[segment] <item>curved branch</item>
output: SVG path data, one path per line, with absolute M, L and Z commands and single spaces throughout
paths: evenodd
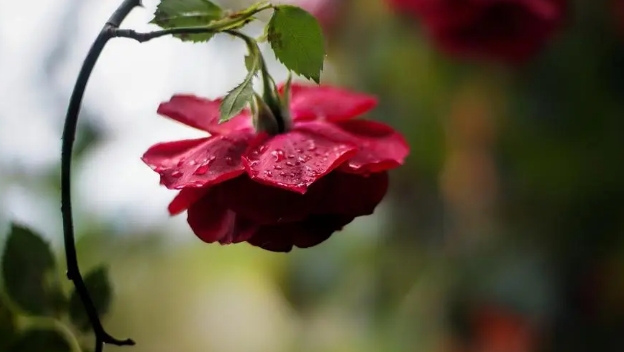
M 98 59 L 105 45 L 112 37 L 110 29 L 118 27 L 134 7 L 142 6 L 140 0 L 124 0 L 105 24 L 89 50 L 78 76 L 71 95 L 65 119 L 62 141 L 61 166 L 61 208 L 63 223 L 64 242 L 67 267 L 67 278 L 73 282 L 76 291 L 80 297 L 94 332 L 96 341 L 95 352 L 101 352 L 105 343 L 117 345 L 135 345 L 134 341 L 130 339 L 120 340 L 113 337 L 104 330 L 95 307 L 83 279 L 79 268 L 75 243 L 71 199 L 71 160 L 77 125 L 81 104 L 89 78 Z

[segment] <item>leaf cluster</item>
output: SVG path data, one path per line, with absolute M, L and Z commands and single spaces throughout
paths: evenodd
M 276 57 L 289 71 L 319 83 L 325 55 L 325 50 L 321 27 L 314 16 L 299 7 L 288 5 L 272 5 L 265 2 L 260 2 L 238 12 L 227 12 L 209 0 L 162 0 L 157 9 L 151 22 L 165 29 L 206 27 L 211 29 L 209 33 L 191 34 L 179 34 L 173 35 L 183 41 L 207 42 L 217 33 L 223 32 L 237 36 L 245 40 L 249 52 L 245 59 L 245 63 L 248 73 L 243 81 L 227 93 L 222 102 L 220 122 L 225 122 L 235 116 L 253 101 L 254 96 L 253 79 L 260 72 L 265 80 L 270 80 L 262 55 L 258 47 L 257 40 L 235 31 L 255 19 L 254 15 L 262 10 L 273 9 L 272 17 L 265 27 L 265 35 Z
M 49 245 L 42 236 L 31 229 L 17 224 L 12 224 L 1 255 L 0 316 L 0 351 L 25 352 L 45 351 L 56 352 L 70 352 L 73 344 L 77 343 L 75 337 L 62 332 L 73 331 L 80 334 L 89 332 L 90 325 L 78 293 L 73 289 L 69 292 L 65 292 L 61 285 L 55 257 Z M 91 270 L 85 275 L 84 280 L 99 316 L 103 316 L 108 312 L 112 298 L 112 290 L 106 266 L 100 266 Z M 67 329 L 59 329 L 63 325 Z M 82 347 L 83 352 L 89 350 Z

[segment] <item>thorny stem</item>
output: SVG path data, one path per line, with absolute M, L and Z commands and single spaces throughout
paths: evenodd
M 101 352 L 105 343 L 121 346 L 126 345 L 135 345 L 134 341 L 130 339 L 120 340 L 109 335 L 104 329 L 79 269 L 75 243 L 71 202 L 71 160 L 77 125 L 82 100 L 89 78 L 98 59 L 105 45 L 112 37 L 110 29 L 119 27 L 122 22 L 132 9 L 141 5 L 140 0 L 124 0 L 104 25 L 88 52 L 78 76 L 71 95 L 65 119 L 62 141 L 61 168 L 61 208 L 63 223 L 64 240 L 67 268 L 67 278 L 73 282 L 76 291 L 81 299 L 94 332 L 96 341 L 95 352 Z
M 119 340 L 113 337 L 105 331 L 81 274 L 78 263 L 74 232 L 71 199 L 71 159 L 81 105 L 84 94 L 88 81 L 98 59 L 108 41 L 116 37 L 130 38 L 142 42 L 168 35 L 185 34 L 213 33 L 224 32 L 241 38 L 249 43 L 251 39 L 234 30 L 243 26 L 254 19 L 255 14 L 264 10 L 272 8 L 271 4 L 264 2 L 205 26 L 172 28 L 143 33 L 128 29 L 120 29 L 121 22 L 126 18 L 132 9 L 142 6 L 141 0 L 124 0 L 104 25 L 88 52 L 78 76 L 68 105 L 62 139 L 61 166 L 61 208 L 63 223 L 64 242 L 67 267 L 67 278 L 73 282 L 76 291 L 81 299 L 94 332 L 96 341 L 95 352 L 102 352 L 104 343 L 120 346 L 136 344 L 132 339 Z M 269 77 L 264 62 L 261 62 L 262 75 Z M 265 87 L 267 82 L 265 77 Z

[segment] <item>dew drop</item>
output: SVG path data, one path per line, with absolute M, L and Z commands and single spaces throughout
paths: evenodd
M 289 153 L 288 158 L 291 159 L 295 158 L 295 155 L 294 154 L 290 154 Z
M 281 170 L 282 168 L 283 167 L 279 165 L 275 165 L 272 167 L 276 170 Z
M 314 142 L 312 141 L 310 141 L 308 146 L 307 149 L 309 151 L 313 151 L 317 149 L 317 148 Z
M 302 154 L 304 151 L 302 149 L 298 148 L 297 149 L 296 147 L 295 152 Z
M 273 177 L 272 172 L 269 170 L 265 170 L 264 173 L 265 176 L 270 178 Z
M 258 151 L 260 153 L 264 153 L 268 148 L 268 146 L 266 145 L 261 145 Z
M 179 171 L 175 170 L 177 171 L 172 172 L 171 176 L 175 178 L 179 178 L 184 174 L 180 171 Z
M 198 163 L 194 160 L 190 160 L 188 163 L 188 165 L 193 166 L 197 164 Z
M 279 175 L 283 177 L 286 176 L 286 173 L 282 171 L 282 172 L 279 173 Z
M 285 159 L 285 155 L 283 150 L 278 149 L 271 151 L 271 155 L 274 157 L 276 162 L 279 162 Z
M 294 163 L 290 161 L 287 161 L 286 164 L 288 166 L 292 166 L 290 167 L 294 166 Z
M 225 156 L 225 161 L 227 165 L 232 166 L 236 165 L 235 164 L 235 162 L 232 157 L 228 156 L 226 158 Z
M 207 164 L 202 164 L 195 170 L 194 174 L 197 175 L 203 175 L 207 173 L 209 169 L 209 165 Z

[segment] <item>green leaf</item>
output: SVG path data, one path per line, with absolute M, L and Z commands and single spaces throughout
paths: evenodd
M 244 109 L 247 104 L 251 102 L 254 94 L 253 87 L 253 78 L 258 70 L 259 68 L 259 56 L 258 52 L 254 50 L 245 57 L 245 64 L 248 70 L 248 73 L 243 82 L 229 92 L 224 98 L 220 106 L 220 123 L 225 122 L 237 115 L 240 111 Z
M 315 17 L 304 10 L 298 7 L 288 5 L 276 6 L 273 16 L 267 26 L 268 39 L 273 49 L 278 60 L 284 64 L 288 69 L 307 78 L 319 83 L 325 54 L 324 49 L 324 43 L 321 28 Z
M 2 276 L 6 292 L 13 302 L 26 312 L 39 315 L 49 314 L 55 312 L 58 288 L 58 282 L 53 281 L 54 276 L 55 260 L 48 243 L 28 228 L 12 224 L 2 257 Z
M 100 266 L 86 274 L 84 281 L 100 318 L 108 312 L 110 306 L 112 294 L 112 290 L 108 276 L 108 269 L 104 266 Z M 88 331 L 90 328 L 89 320 L 78 293 L 74 290 L 70 296 L 69 307 L 69 312 L 72 323 L 78 328 L 83 331 Z
M 207 0 L 162 0 L 158 6 L 154 18 L 149 22 L 164 28 L 191 27 L 208 25 L 212 21 L 220 19 L 224 16 L 223 10 L 215 4 Z M 184 34 L 175 36 L 183 41 L 204 42 L 210 40 L 214 33 L 203 33 L 201 34 Z
M 254 76 L 259 70 L 259 66 L 257 61 L 258 59 L 257 55 L 249 54 L 244 57 L 245 62 L 245 66 L 248 71 L 249 72 L 253 72 Z
M 35 330 L 29 330 L 20 335 L 11 345 L 8 351 L 15 352 L 70 352 L 71 348 L 69 344 L 59 332 L 52 330 L 42 330 L 39 329 Z

